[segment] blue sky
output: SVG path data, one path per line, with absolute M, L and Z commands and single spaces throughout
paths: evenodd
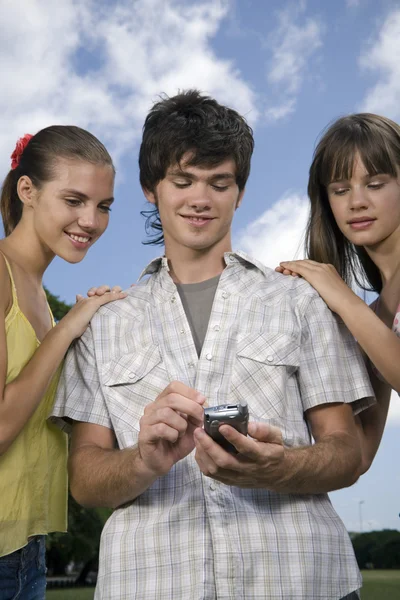
M 268 0 L 119 0 L 115 1 L 87 0 L 2 0 L 0 8 L 0 73 L 2 82 L 0 148 L 1 176 L 9 169 L 9 157 L 19 136 L 54 123 L 76 124 L 91 130 L 108 146 L 117 166 L 116 198 L 108 230 L 80 265 L 69 265 L 56 259 L 46 274 L 45 283 L 52 292 L 69 302 L 95 284 L 107 283 L 127 286 L 135 281 L 143 266 L 161 250 L 140 244 L 145 238 L 144 221 L 139 212 L 146 206 L 138 181 L 137 156 L 143 119 L 160 92 L 172 93 L 194 86 L 245 114 L 254 129 L 256 147 L 245 198 L 234 221 L 234 246 L 246 250 L 273 268 L 281 260 L 293 257 L 300 246 L 308 209 L 306 194 L 307 174 L 315 142 L 320 132 L 331 121 L 349 112 L 374 111 L 400 121 L 400 2 L 391 0 L 339 0 L 335 2 Z M 400 527 L 400 471 L 397 461 L 400 427 L 400 399 L 394 396 L 389 421 L 379 453 L 370 471 L 354 487 L 331 494 L 332 501 L 350 530 Z

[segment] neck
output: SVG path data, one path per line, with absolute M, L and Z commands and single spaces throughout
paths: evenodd
M 181 247 L 175 250 L 166 244 L 165 249 L 165 253 L 168 259 L 170 268 L 170 275 L 175 283 L 196 283 L 210 279 L 221 274 L 225 267 L 224 253 L 232 251 L 230 240 L 223 240 L 224 244 L 218 243 L 211 248 L 200 250 L 196 250 L 185 247 Z
M 400 231 L 395 233 L 377 245 L 369 247 L 365 247 L 366 252 L 379 269 L 382 279 L 384 285 L 390 281 L 398 271 L 400 267 Z
M 52 261 L 55 255 L 48 248 L 44 248 L 37 237 L 30 229 L 29 225 L 20 222 L 10 235 L 1 241 L 1 247 L 20 268 L 34 280 L 41 284 L 44 272 Z

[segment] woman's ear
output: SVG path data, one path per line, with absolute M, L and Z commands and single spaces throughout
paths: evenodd
M 32 206 L 37 194 L 37 190 L 32 181 L 28 176 L 24 175 L 20 177 L 17 183 L 17 191 L 20 201 L 26 206 Z

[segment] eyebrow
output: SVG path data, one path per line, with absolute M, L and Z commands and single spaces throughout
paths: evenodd
M 197 180 L 198 176 L 190 172 L 179 169 L 172 169 L 167 172 L 167 176 L 174 177 L 178 176 L 193 180 Z M 235 175 L 230 172 L 223 172 L 221 173 L 217 173 L 210 175 L 207 179 L 210 181 L 229 179 L 235 179 Z
M 77 190 L 70 188 L 66 188 L 68 189 L 63 189 L 59 192 L 62 194 L 69 194 L 74 195 L 78 197 L 83 200 L 89 200 L 89 196 Z M 100 201 L 102 203 L 107 202 L 111 204 L 114 202 L 114 197 L 110 197 L 104 199 Z

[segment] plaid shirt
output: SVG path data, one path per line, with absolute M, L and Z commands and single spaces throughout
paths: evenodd
M 302 279 L 281 276 L 241 253 L 225 253 L 226 265 L 219 282 L 201 355 L 197 355 L 190 328 L 165 258 L 153 260 L 144 272 L 151 277 L 128 291 L 128 298 L 102 307 L 81 339 L 76 342 L 67 356 L 53 415 L 98 424 L 114 430 L 120 449 L 136 445 L 143 410 L 172 380 L 178 380 L 204 393 L 210 405 L 238 402 L 242 397 L 248 400 L 252 420 L 269 422 L 282 428 L 286 445 L 310 445 L 311 437 L 303 413 L 314 406 L 335 402 L 352 403 L 356 413 L 373 403 L 371 386 L 356 344 L 344 325 L 334 317 L 315 291 Z M 260 489 L 245 489 L 227 486 L 202 475 L 191 453 L 130 504 L 113 512 L 102 533 L 96 599 L 179 600 L 336 600 L 361 587 L 361 580 L 348 534 L 326 495 L 282 494 Z

